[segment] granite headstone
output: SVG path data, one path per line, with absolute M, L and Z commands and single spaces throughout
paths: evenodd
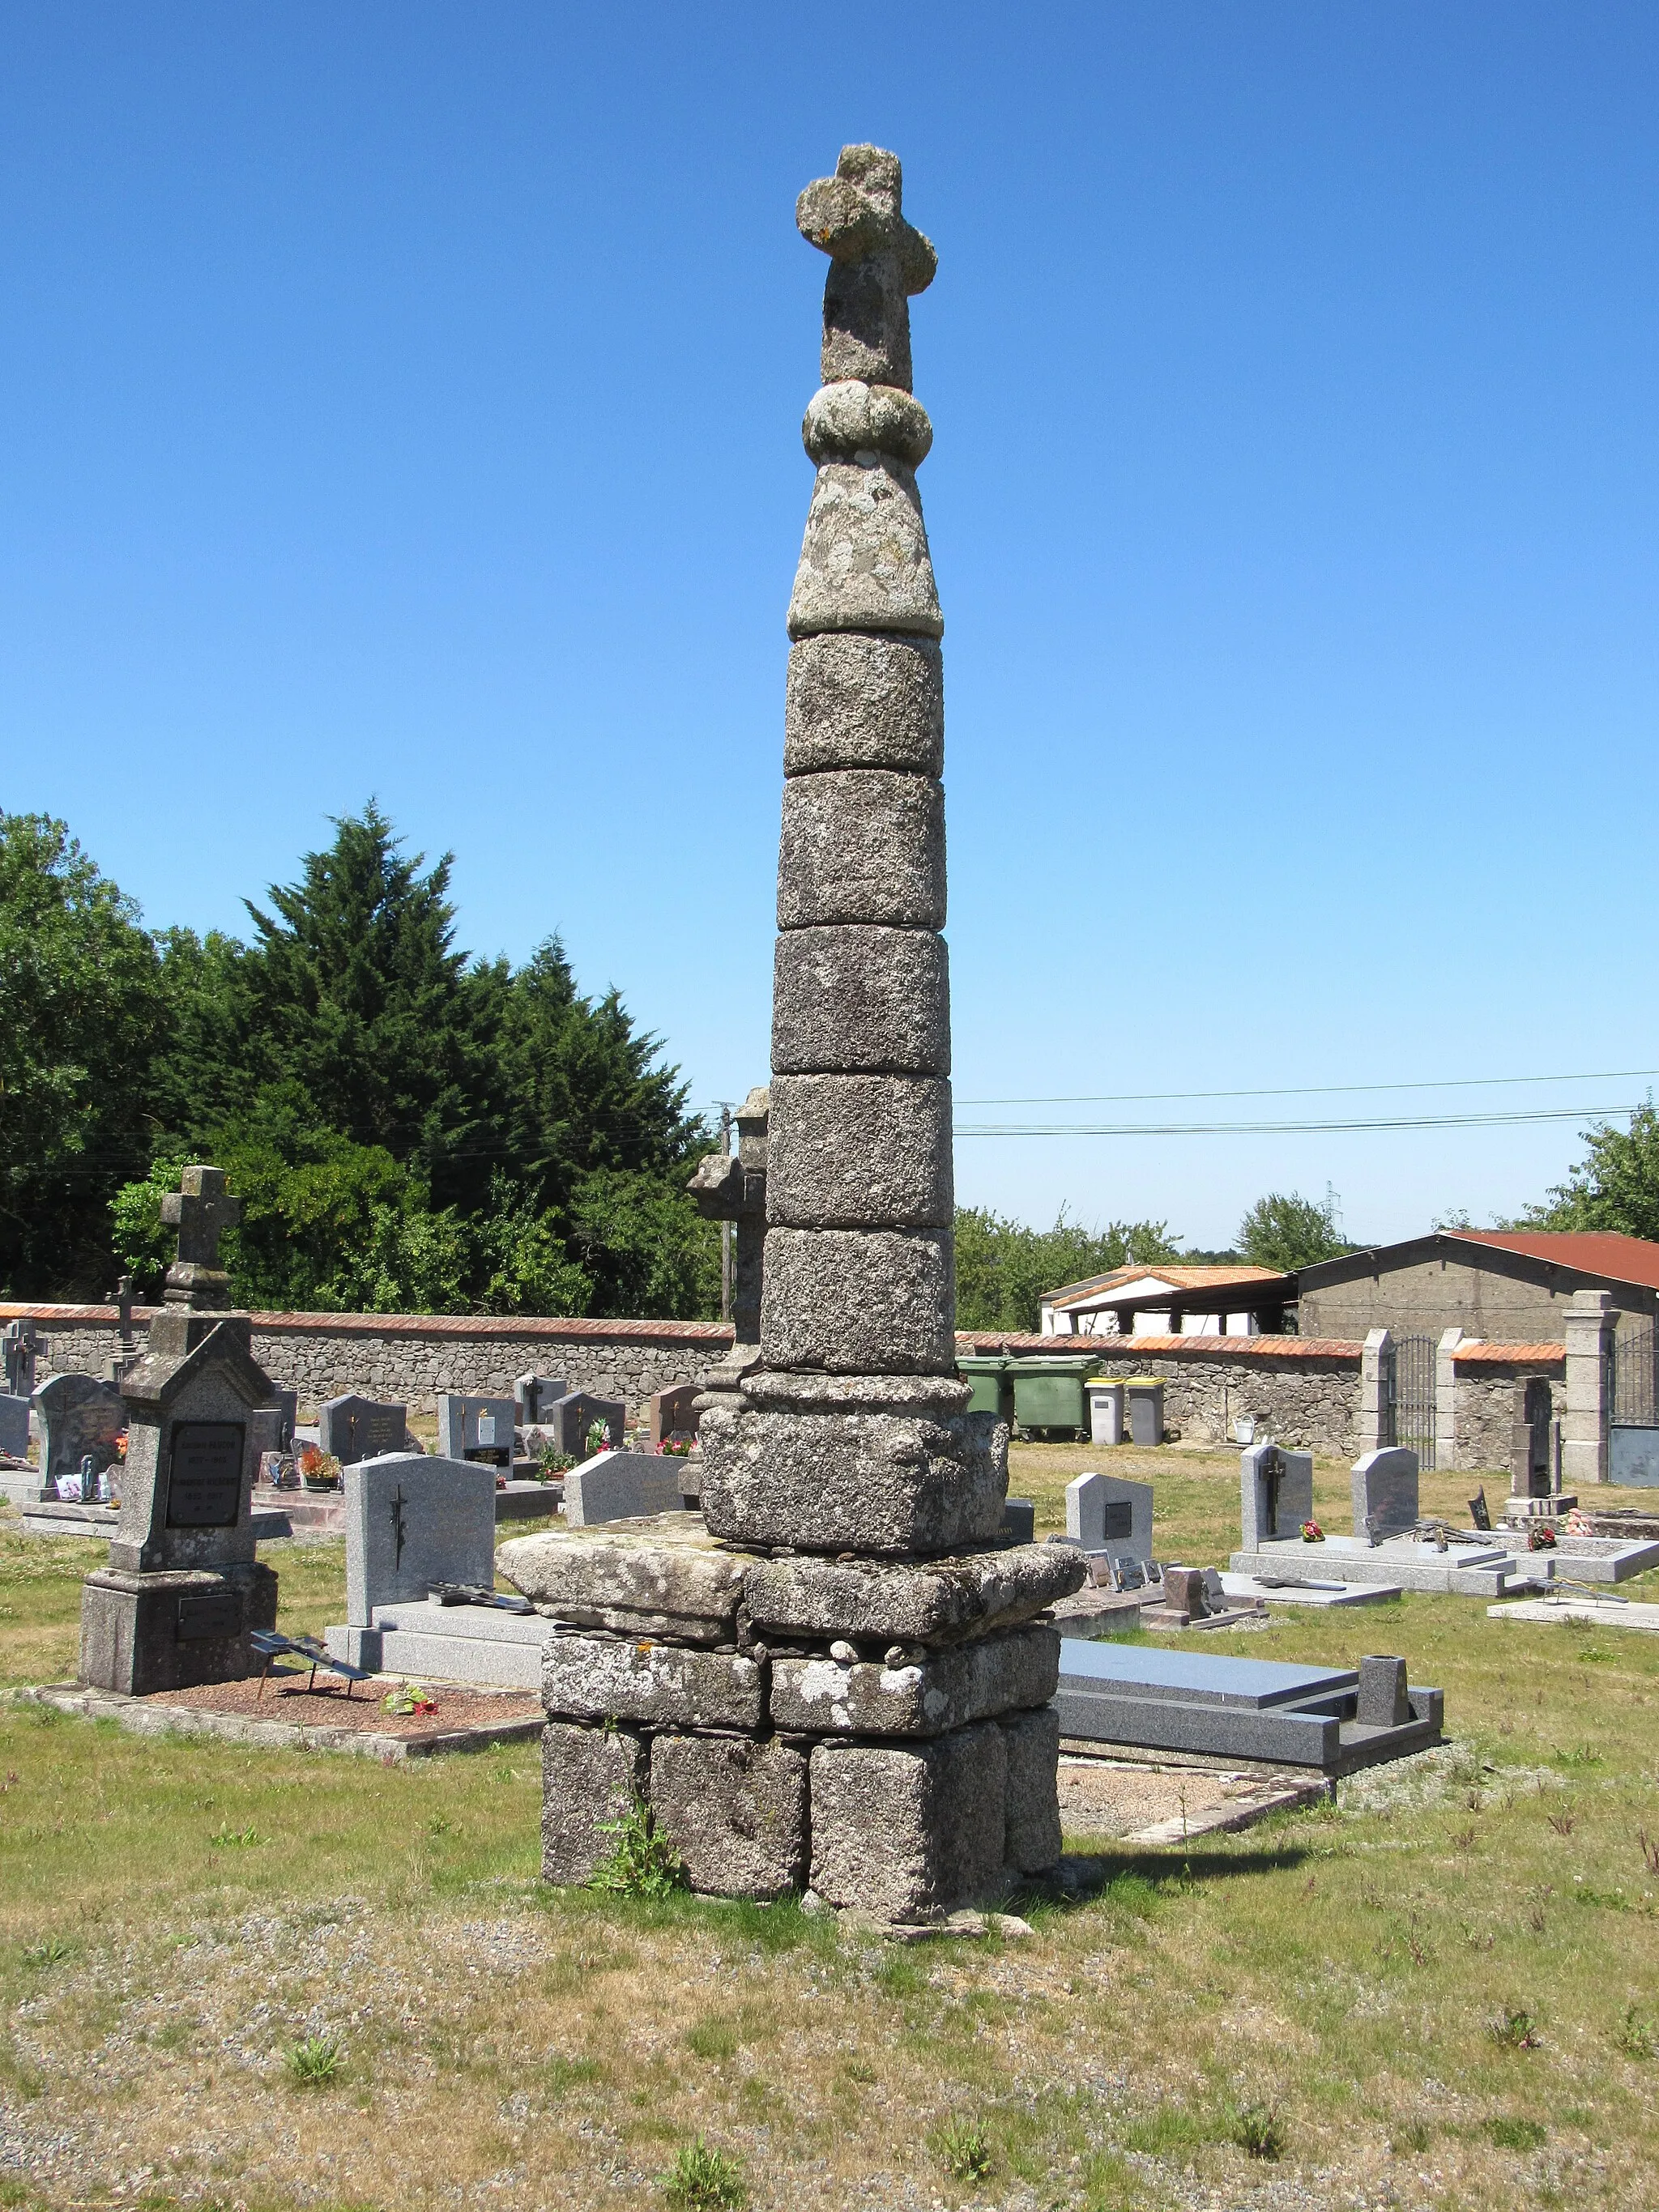
M 358 1628 L 372 1626 L 374 1607 L 426 1598 L 433 1584 L 447 1582 L 493 1588 L 495 1524 L 495 1475 L 486 1464 L 404 1452 L 361 1462 L 345 1469 L 347 1624 Z

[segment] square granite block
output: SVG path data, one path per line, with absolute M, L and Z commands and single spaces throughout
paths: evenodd
M 635 1729 L 586 1727 L 554 1721 L 543 1732 L 542 1873 L 546 1881 L 567 1885 L 584 1883 L 614 1847 L 617 1838 L 604 1832 L 606 1825 L 620 1820 L 646 1794 L 649 1767 L 645 1738 Z
M 653 1811 L 683 1859 L 693 1889 L 716 1894 L 757 1899 L 775 1898 L 799 1887 L 804 1879 L 806 1842 L 807 1761 L 805 1753 L 774 1737 L 757 1738 L 746 1735 L 662 1734 L 653 1739 L 650 1760 L 650 1796 Z
M 885 1921 L 905 1922 L 934 1917 L 995 1896 L 1003 1886 L 1006 1848 L 1006 1747 L 1003 1729 L 988 1722 L 922 1744 L 824 1744 L 813 1748 L 809 1765 L 812 1888 L 831 1906 L 858 1910 Z
M 544 1650 L 542 1700 L 550 1716 L 587 1721 L 631 1721 L 655 1727 L 696 1727 L 752 1729 L 762 1725 L 765 1704 L 763 1669 L 753 1660 L 734 1652 L 713 1652 L 642 1638 L 568 1632 L 553 1636 Z

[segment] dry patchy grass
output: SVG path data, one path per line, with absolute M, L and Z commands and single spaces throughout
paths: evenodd
M 537 1765 L 523 1748 L 403 1768 L 204 1742 L 150 1742 L 31 1708 L 0 1708 L 0 2204 L 222 2208 L 652 2207 L 696 2201 L 696 2177 L 756 2208 L 994 2206 L 1088 2212 L 1182 2205 L 1649 2208 L 1659 2136 L 1659 1885 L 1640 1838 L 1658 1834 L 1659 1652 L 1637 1636 L 1489 1625 L 1476 1601 L 1416 1597 L 1385 1612 L 1291 1619 L 1250 1639 L 1252 1655 L 1340 1660 L 1381 1643 L 1447 1689 L 1455 1746 L 1345 1787 L 1339 1805 L 1182 1851 L 1102 1845 L 1103 1887 L 1075 1908 L 1036 1907 L 1030 1942 L 890 1950 L 778 1908 L 549 1892 L 536 1879 Z M 0 1542 L 0 1662 L 8 1676 L 68 1671 L 82 1547 Z M 1154 1455 L 1163 1547 L 1222 1557 L 1237 1508 L 1231 1455 Z M 338 1547 L 282 1547 L 285 1619 L 311 1628 L 338 1615 Z M 1038 1446 L 1017 1452 L 1015 1486 L 1038 1495 L 1048 1526 L 1067 1476 L 1101 1455 Z M 1322 1497 L 1341 1497 L 1340 1470 L 1321 1470 Z

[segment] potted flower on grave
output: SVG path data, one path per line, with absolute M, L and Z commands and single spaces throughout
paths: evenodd
M 689 1457 L 698 1441 L 694 1434 L 681 1431 L 675 1431 L 664 1437 L 659 1448 L 660 1455 L 681 1457 Z
M 590 1457 L 613 1449 L 608 1429 L 603 1419 L 595 1419 L 588 1427 L 586 1437 L 586 1449 Z
M 1324 1540 L 1322 1528 L 1316 1520 L 1310 1519 L 1302 1522 L 1300 1531 L 1303 1540 L 1309 1543 L 1321 1542 Z
M 333 1455 L 325 1453 L 315 1445 L 307 1445 L 298 1455 L 297 1465 L 303 1486 L 307 1489 L 326 1491 L 337 1488 L 341 1474 L 340 1462 Z
M 557 1479 L 576 1464 L 574 1455 L 560 1450 L 550 1441 L 544 1441 L 536 1457 L 537 1479 L 544 1482 Z

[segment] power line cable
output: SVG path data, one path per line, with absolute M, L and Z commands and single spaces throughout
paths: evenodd
M 976 1106 L 1068 1103 L 1144 1103 L 1278 1097 L 1304 1097 L 1563 1083 L 1566 1082 L 1640 1079 L 1659 1076 L 1659 1069 L 1649 1070 L 1607 1071 L 1573 1075 L 1549 1075 L 1416 1080 L 1381 1083 L 1157 1093 L 988 1097 L 957 1100 L 957 1104 Z
M 955 1124 L 957 1137 L 1069 1137 L 1235 1136 L 1304 1133 L 1377 1133 L 1431 1129 L 1479 1128 L 1632 1115 L 1638 1109 L 1630 1106 L 1601 1106 L 1570 1109 L 1542 1109 L 1522 1111 L 1334 1120 L 1235 1121 L 1200 1123 L 1133 1122 L 1098 1125 Z

